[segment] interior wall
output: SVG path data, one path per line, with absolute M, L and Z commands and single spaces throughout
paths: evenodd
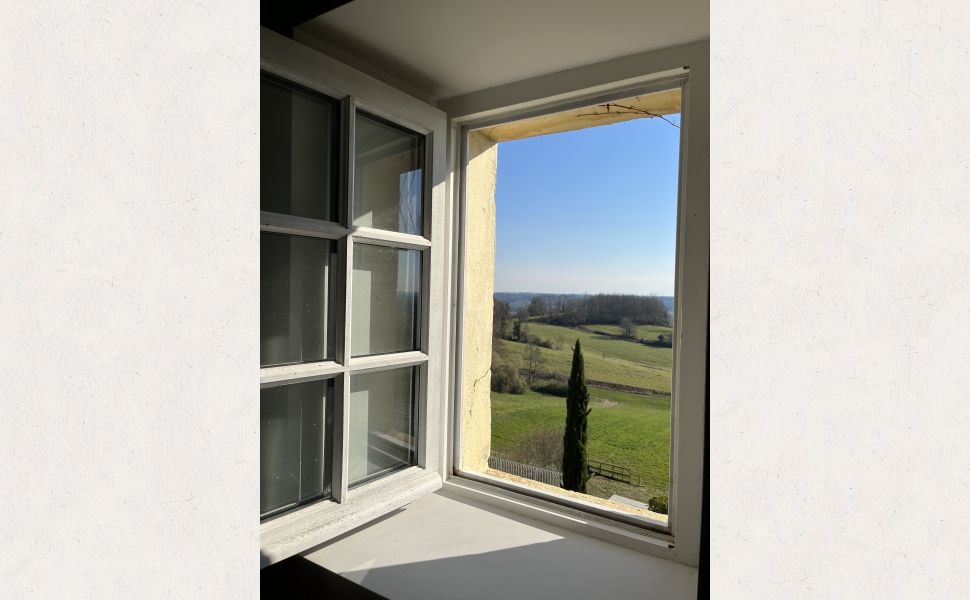
M 594 94 L 621 85 L 633 86 L 657 79 L 682 74 L 688 70 L 696 72 L 706 79 L 709 62 L 709 40 L 701 40 L 695 42 L 642 53 L 566 70 L 441 100 L 437 105 L 453 119 L 464 121 L 486 118 L 511 109 L 516 111 L 559 100 L 565 101 L 583 94 Z

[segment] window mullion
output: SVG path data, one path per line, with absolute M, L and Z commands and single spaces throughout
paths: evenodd
M 428 400 L 428 362 L 426 361 L 416 369 L 417 373 L 413 392 L 415 399 L 414 409 L 415 413 L 412 417 L 415 424 L 415 429 L 418 433 L 418 439 L 415 450 L 415 462 L 422 467 L 426 467 L 428 463 L 428 453 L 435 451 L 431 441 L 431 437 L 427 433 L 429 429 L 428 411 L 427 406 Z
M 341 158 L 340 223 L 350 229 L 353 215 L 354 165 L 355 110 L 353 97 L 348 96 L 341 102 L 341 114 L 343 121 L 341 141 Z M 340 313 L 343 319 L 340 329 L 341 342 L 338 346 L 338 359 L 343 365 L 348 365 L 351 357 L 351 324 L 353 257 L 354 245 L 350 235 L 341 240 L 339 259 L 342 265 L 342 294 L 343 304 Z
M 338 213 L 338 222 L 345 227 L 350 228 L 352 220 L 353 172 L 354 141 L 355 131 L 355 118 L 354 99 L 351 95 L 341 100 L 340 109 L 341 122 L 340 149 L 340 167 Z
M 334 391 L 335 400 L 334 405 L 334 422 L 332 448 L 334 456 L 332 486 L 331 494 L 334 501 L 340 503 L 345 502 L 347 498 L 349 475 L 349 404 L 349 374 L 346 372 L 335 380 Z
M 431 283 L 431 252 L 428 250 L 422 252 L 421 256 L 422 266 L 420 287 L 422 300 L 420 304 L 419 325 L 420 329 L 418 349 L 425 354 L 430 354 L 430 321 L 432 296 Z
M 335 394 L 335 421 L 333 446 L 334 452 L 332 497 L 337 502 L 346 502 L 349 480 L 349 415 L 350 375 L 346 370 L 339 380 Z M 340 268 L 337 315 L 337 360 L 343 365 L 348 365 L 351 357 L 351 310 L 353 243 L 349 236 L 345 236 L 338 244 L 338 260 Z M 352 219 L 354 130 L 354 98 L 348 95 L 341 102 L 341 115 L 339 199 L 338 219 L 340 224 L 349 228 Z

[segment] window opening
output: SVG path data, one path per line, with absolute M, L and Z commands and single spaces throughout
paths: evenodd
M 470 130 L 466 137 L 464 252 L 463 381 L 459 472 L 527 488 L 545 497 L 576 502 L 635 520 L 666 526 L 671 472 L 671 406 L 673 397 L 675 284 L 679 186 L 681 89 L 676 88 Z M 475 302 L 491 306 L 491 315 L 481 314 Z

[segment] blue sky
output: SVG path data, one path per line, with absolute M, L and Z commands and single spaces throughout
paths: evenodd
M 641 294 L 673 295 L 674 281 L 677 188 L 680 130 L 659 118 L 636 120 L 582 130 L 500 143 L 498 149 L 498 170 L 496 190 L 497 225 L 495 290 L 501 292 L 595 293 L 611 292 Z M 679 114 L 666 117 L 679 125 Z

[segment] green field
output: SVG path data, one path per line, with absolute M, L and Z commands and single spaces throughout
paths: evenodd
M 540 371 L 561 375 L 564 381 L 568 377 L 572 356 L 572 346 L 576 339 L 580 340 L 584 355 L 587 379 L 668 393 L 671 389 L 671 370 L 672 358 L 671 349 L 648 346 L 631 341 L 555 325 L 528 323 L 528 334 L 554 342 L 555 348 L 539 348 L 544 363 Z M 517 356 L 522 362 L 526 345 L 508 340 L 493 340 L 494 347 L 502 354 Z
M 638 325 L 635 329 L 635 334 L 637 338 L 647 339 L 651 340 L 656 339 L 659 334 L 669 335 L 672 327 L 652 325 Z M 586 328 L 592 330 L 616 335 L 620 335 L 622 331 L 618 325 L 587 325 Z
M 642 487 L 631 486 L 598 477 L 591 479 L 589 492 L 604 499 L 615 493 L 645 502 L 651 496 L 667 492 L 669 482 L 671 349 L 646 346 L 606 335 L 546 324 L 528 323 L 528 334 L 554 342 L 554 349 L 540 348 L 543 363 L 539 369 L 542 381 L 557 378 L 562 381 L 568 377 L 574 340 L 580 339 L 585 359 L 587 379 L 642 389 L 653 393 L 633 393 L 590 385 L 590 404 L 588 458 L 628 467 L 641 477 Z M 531 391 L 520 395 L 492 392 L 492 447 L 494 452 L 511 457 L 541 429 L 561 431 L 565 420 L 565 399 Z M 496 350 L 505 356 L 516 355 L 523 366 L 525 344 L 504 340 L 493 340 Z M 586 328 L 611 333 L 611 326 L 594 326 Z M 671 329 L 649 326 L 651 331 L 669 334 Z

